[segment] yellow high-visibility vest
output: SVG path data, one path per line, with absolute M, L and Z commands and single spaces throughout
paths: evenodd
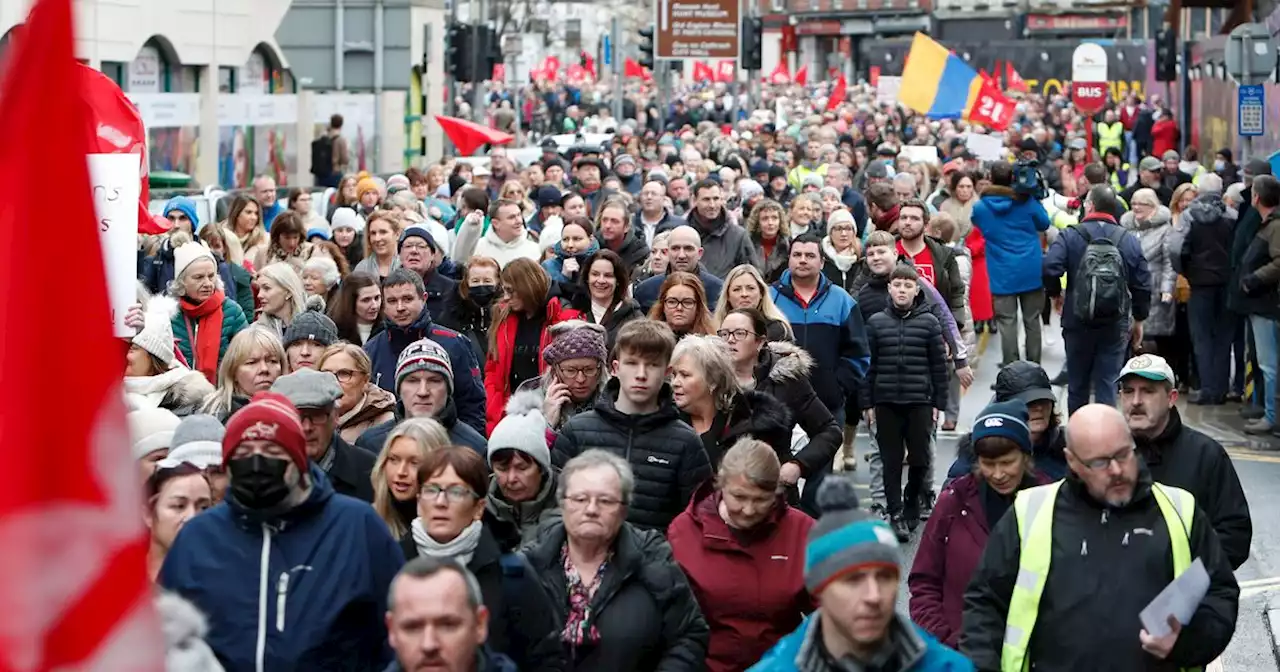
M 1029 645 L 1050 567 L 1054 502 L 1063 481 L 1031 488 L 1019 492 L 1014 504 L 1021 544 L 1019 568 L 1008 612 L 1001 659 L 1001 672 L 1023 672 L 1030 670 Z M 1189 538 L 1195 511 L 1195 498 L 1189 491 L 1153 482 L 1152 491 L 1168 528 L 1171 543 L 1175 578 L 1191 566 Z M 1202 668 L 1186 668 L 1186 672 L 1197 672 Z
M 1104 154 L 1109 148 L 1113 147 L 1118 150 L 1122 149 L 1124 128 L 1122 123 L 1118 121 L 1111 124 L 1100 122 L 1097 127 L 1099 136 L 1098 145 L 1099 152 Z

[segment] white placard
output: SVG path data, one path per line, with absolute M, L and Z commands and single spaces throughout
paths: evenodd
M 902 77 L 898 76 L 882 76 L 878 78 L 876 89 L 876 93 L 877 105 L 895 105 L 897 104 L 902 82 Z
M 899 155 L 908 157 L 912 163 L 921 162 L 936 165 L 939 161 L 938 152 L 935 146 L 929 145 L 906 145 L 901 148 Z
M 1006 152 L 1002 135 L 987 135 L 970 133 L 966 139 L 965 146 L 978 159 L 982 161 L 1004 161 Z
M 101 237 L 107 281 L 113 331 L 117 337 L 132 337 L 136 331 L 124 325 L 124 317 L 129 308 L 137 302 L 137 241 L 140 189 L 139 170 L 139 154 L 94 154 L 87 156 L 98 227 Z

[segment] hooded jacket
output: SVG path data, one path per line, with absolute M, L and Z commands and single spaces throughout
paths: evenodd
M 624 522 L 614 542 L 612 553 L 599 586 L 591 600 L 589 624 L 600 632 L 600 644 L 583 646 L 569 652 L 570 669 L 618 672 L 647 672 L 654 669 L 669 672 L 696 672 L 704 669 L 709 635 L 709 628 L 687 579 L 673 557 L 671 549 L 661 531 L 640 529 Z M 526 554 L 545 592 L 552 597 L 556 623 L 565 623 L 568 615 L 567 586 L 561 553 L 568 539 L 563 523 L 553 523 L 543 529 L 534 545 L 527 549 Z
M 394 419 L 396 403 L 395 395 L 370 383 L 366 383 L 363 397 L 359 403 L 338 419 L 339 432 L 344 441 L 354 444 L 364 432 L 372 427 Z
M 1182 422 L 1178 409 L 1173 407 L 1164 430 L 1153 438 L 1135 436 L 1135 445 L 1155 481 L 1187 490 L 1195 496 L 1198 506 L 1203 510 L 1215 532 L 1227 559 L 1233 568 L 1238 568 L 1249 558 L 1252 535 L 1252 526 L 1249 505 L 1231 458 L 1217 441 Z
M 889 627 L 892 654 L 884 669 L 902 672 L 971 672 L 975 667 L 965 657 L 943 645 L 925 631 L 900 613 L 895 612 Z M 820 646 L 821 636 L 816 625 L 821 620 L 820 610 L 809 617 L 793 632 L 785 637 L 764 656 L 749 672 L 839 672 L 825 662 L 826 655 L 813 649 Z
M 742 264 L 750 264 L 759 268 L 760 264 L 744 228 L 729 222 L 727 210 L 721 208 L 717 218 L 709 221 L 703 219 L 696 208 L 689 212 L 688 223 L 699 232 L 703 249 L 702 264 L 710 274 L 723 278 L 735 267 Z
M 224 669 L 213 652 L 203 640 L 209 630 L 205 618 L 194 605 L 174 593 L 162 592 L 155 600 L 156 611 L 160 619 L 166 646 L 165 669 L 187 672 L 223 672 Z
M 268 513 L 242 507 L 230 492 L 224 502 L 191 519 L 179 532 L 158 575 L 158 583 L 192 602 L 209 619 L 208 643 L 227 670 L 382 670 L 391 660 L 384 620 L 389 585 L 405 560 L 383 521 L 367 503 L 335 493 L 324 473 L 312 462 L 309 472 L 311 492 L 304 502 L 282 513 Z
M 574 284 L 587 271 L 586 267 L 587 259 L 601 248 L 595 237 L 589 239 L 589 247 L 584 251 L 574 255 L 567 253 L 560 242 L 555 243 L 552 250 L 555 256 L 542 262 L 542 266 L 547 272 L 553 282 L 565 284 Z M 579 265 L 579 269 L 572 278 L 567 277 L 563 271 L 564 262 L 570 258 L 575 259 Z
M 641 415 L 629 415 L 618 410 L 616 404 L 621 382 L 615 377 L 607 383 L 605 390 L 597 399 L 593 410 L 574 415 L 560 429 L 552 451 L 552 463 L 557 468 L 562 468 L 571 459 L 587 449 L 598 448 L 607 450 L 627 460 L 633 468 L 635 479 L 635 492 L 628 509 L 628 521 L 643 529 L 664 530 L 689 502 L 696 488 L 711 476 L 708 458 L 700 438 L 688 424 L 681 420 L 672 398 L 670 387 L 664 384 L 659 394 L 659 407 L 655 412 Z
M 911 620 L 950 647 L 955 648 L 959 642 L 965 590 L 982 556 L 990 531 L 981 489 L 988 488 L 978 475 L 966 474 L 948 484 L 939 495 L 921 538 L 908 578 Z M 1049 479 L 1038 472 L 1025 473 L 1018 490 L 1049 483 Z
M 856 393 L 859 383 L 866 375 L 870 362 L 866 328 L 856 302 L 845 290 L 835 286 L 824 276 L 819 273 L 817 291 L 808 303 L 797 297 L 791 278 L 791 271 L 786 271 L 778 282 L 770 287 L 770 297 L 792 326 L 796 344 L 803 348 L 813 356 L 816 368 L 810 380 L 820 400 L 829 410 L 842 408 L 848 395 Z
M 629 271 L 633 274 L 648 261 L 650 250 L 643 237 L 635 233 L 634 229 L 627 229 L 621 244 L 615 249 L 608 244 L 598 230 L 594 235 L 594 240 L 599 249 L 608 249 L 618 254 Z
M 538 243 L 532 239 L 528 235 L 522 234 L 509 242 L 502 240 L 494 229 L 490 228 L 476 243 L 472 252 L 468 257 L 481 256 L 493 258 L 498 262 L 500 267 L 504 268 L 512 261 L 518 258 L 526 258 L 536 262 L 541 259 L 541 250 Z
M 1064 479 L 1069 470 L 1065 459 L 1066 437 L 1065 427 L 1055 424 L 1049 427 L 1038 440 L 1033 443 L 1032 454 L 1037 471 L 1045 476 L 1050 482 Z M 956 442 L 956 457 L 948 470 L 947 479 L 957 479 L 973 472 L 975 458 L 971 433 L 964 433 Z
M 1103 506 L 1089 494 L 1083 481 L 1069 473 L 1054 502 L 1050 566 L 1027 656 L 1034 669 L 1044 672 L 1115 669 L 1134 670 L 1171 670 L 1206 666 L 1224 651 L 1234 633 L 1240 592 L 1230 565 L 1198 502 L 1188 540 L 1191 558 L 1201 558 L 1211 583 L 1188 625 L 1184 625 L 1168 659 L 1158 661 L 1141 649 L 1138 614 L 1174 579 L 1169 528 L 1152 493 L 1152 476 L 1141 462 L 1131 501 L 1120 507 Z M 980 670 L 999 670 L 1009 602 L 1017 580 L 1021 547 L 1017 515 L 1005 515 L 992 532 L 978 567 L 966 590 L 960 649 Z
M 918 301 L 906 310 L 891 306 L 867 319 L 868 348 L 871 354 L 871 364 L 868 375 L 868 384 L 861 388 L 861 408 L 871 408 L 880 404 L 927 405 L 942 411 L 946 408 L 949 380 L 942 340 L 942 328 L 936 317 Z
M 519 503 L 510 503 L 504 497 L 499 486 L 497 475 L 491 475 L 486 500 L 486 511 L 496 519 L 519 528 L 521 546 L 530 544 L 536 539 L 538 528 L 550 521 L 561 521 L 562 515 L 556 493 L 560 471 L 553 469 L 552 473 L 543 475 L 541 488 L 531 501 Z
M 943 337 L 957 367 L 962 368 L 967 365 L 967 349 L 953 314 L 945 305 L 943 297 L 933 285 L 924 279 L 920 284 L 923 291 L 918 292 L 915 304 L 924 307 L 935 316 L 943 327 Z M 855 299 L 865 321 L 889 307 L 888 276 L 874 276 L 869 269 L 860 273 L 851 293 Z
M 434 324 L 430 312 L 425 306 L 414 322 L 402 328 L 384 317 L 385 330 L 369 338 L 363 347 L 371 360 L 372 381 L 381 388 L 395 394 L 395 372 L 398 357 L 409 344 L 424 338 L 429 338 L 443 347 L 449 355 L 453 376 L 453 393 L 450 398 L 457 404 L 459 418 L 479 432 L 484 432 L 485 393 L 480 381 L 480 367 L 467 340 L 457 332 Z
M 1077 280 L 1077 270 L 1087 248 L 1086 238 L 1080 231 L 1085 231 L 1095 239 L 1106 237 L 1117 226 L 1111 216 L 1101 213 L 1094 213 L 1087 216 L 1078 225 L 1063 229 L 1044 255 L 1044 276 L 1049 277 L 1060 277 L 1065 273 L 1067 277 L 1066 294 L 1061 320 L 1064 333 L 1086 328 L 1074 316 L 1074 302 L 1070 299 L 1073 285 Z M 1131 318 L 1137 320 L 1146 320 L 1150 311 L 1152 296 L 1152 283 L 1145 256 L 1137 238 L 1130 233 L 1121 238 L 1118 248 L 1126 267 L 1127 280 L 1131 296 Z
M 1166 303 L 1161 300 L 1161 295 L 1174 293 L 1177 277 L 1173 264 L 1173 241 L 1175 234 L 1171 225 L 1171 216 L 1168 207 L 1160 206 L 1146 222 L 1139 222 L 1131 209 L 1120 218 L 1121 226 L 1132 232 L 1138 240 L 1146 261 L 1151 280 L 1151 308 L 1143 326 L 1144 337 L 1148 335 L 1156 337 L 1167 336 L 1174 334 L 1176 315 L 1176 304 L 1172 301 Z
M 138 377 L 128 376 L 124 377 L 125 397 L 127 406 L 130 411 L 154 408 L 163 408 L 172 412 L 180 417 L 196 413 L 204 400 L 216 388 L 199 372 L 180 366 L 157 375 L 148 377 Z
M 1199 195 L 1182 214 L 1182 223 L 1185 231 L 1178 255 L 1179 269 L 1192 287 L 1215 287 L 1227 284 L 1231 276 L 1231 245 L 1238 214 L 1224 202 L 1220 194 Z
M 767 517 L 749 530 L 732 530 L 718 514 L 722 495 L 708 482 L 699 489 L 685 511 L 673 521 L 667 534 L 675 559 L 685 573 L 711 630 L 706 663 L 708 672 L 732 672 L 750 667 L 775 643 L 798 626 L 814 605 L 804 585 L 804 558 L 807 536 L 815 521 L 779 498 Z
M 434 419 L 443 426 L 448 433 L 452 444 L 471 448 L 483 457 L 487 457 L 487 439 L 470 425 L 459 421 L 454 399 L 450 398 L 445 407 Z M 354 445 L 376 455 L 380 454 L 387 438 L 396 425 L 406 417 L 403 402 L 398 400 L 394 408 L 395 413 L 393 418 L 381 424 L 373 426 L 360 435 Z
M 1050 219 L 1042 204 L 1033 198 L 1018 198 L 1010 187 L 992 186 L 986 189 L 971 211 L 971 221 L 981 232 L 986 242 L 986 254 L 991 294 L 996 296 L 1011 295 L 1037 290 L 1044 286 L 1041 271 L 1042 252 L 1040 234 L 1050 227 Z
M 712 473 L 716 473 L 723 456 L 738 440 L 749 437 L 764 442 L 773 448 L 781 464 L 792 460 L 791 441 L 793 423 L 789 408 L 771 395 L 752 389 L 735 395 L 728 409 L 718 410 L 708 431 L 702 435 L 702 441 L 708 455 Z
M 772 397 L 782 404 L 809 439 L 808 444 L 793 456 L 790 451 L 790 432 L 788 427 L 788 444 L 786 452 L 778 454 L 782 463 L 794 461 L 800 466 L 802 476 L 807 478 L 832 462 L 842 442 L 842 428 L 837 424 L 831 411 L 819 399 L 810 381 L 815 362 L 812 356 L 803 348 L 787 342 L 770 342 L 761 351 L 755 370 L 755 390 Z

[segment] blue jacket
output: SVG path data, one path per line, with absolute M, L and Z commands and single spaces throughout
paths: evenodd
M 433 324 L 430 311 L 425 307 L 419 317 L 407 327 L 403 328 L 384 318 L 385 330 L 369 338 L 363 348 L 371 359 L 373 382 L 383 389 L 395 394 L 395 373 L 398 356 L 410 343 L 428 337 L 443 347 L 449 355 L 454 377 L 454 396 L 460 420 L 483 434 L 485 426 L 485 392 L 481 382 L 480 368 L 468 340 L 455 331 Z
M 1082 325 L 1075 319 L 1071 294 L 1072 288 L 1076 280 L 1076 270 L 1084 254 L 1087 244 L 1079 229 L 1084 229 L 1095 239 L 1104 237 L 1119 226 L 1108 216 L 1096 213 L 1087 217 L 1080 224 L 1063 229 L 1044 256 L 1043 269 L 1044 276 L 1057 278 L 1067 274 L 1067 283 L 1061 323 L 1064 331 L 1081 329 Z M 1151 279 L 1145 255 L 1137 238 L 1130 232 L 1125 233 L 1118 248 L 1125 263 L 1128 283 L 1132 299 L 1131 306 L 1132 319 L 1145 320 L 1149 314 L 1151 302 Z
M 269 232 L 272 224 L 275 218 L 285 210 L 280 204 L 278 200 L 271 202 L 270 206 L 264 206 L 262 209 L 262 217 L 265 230 Z
M 205 639 L 227 670 L 326 670 L 381 671 L 391 659 L 384 622 L 389 584 L 404 563 L 402 551 L 387 527 L 367 503 L 335 493 L 321 469 L 312 462 L 309 472 L 313 485 L 311 496 L 301 505 L 281 515 L 267 517 L 238 505 L 233 496 L 184 525 L 166 558 L 157 583 L 191 601 L 209 620 L 209 632 Z M 263 667 L 255 665 L 260 633 L 265 638 Z
M 555 256 L 542 262 L 542 266 L 546 271 L 553 282 L 568 285 L 576 284 L 586 271 L 586 264 L 589 257 L 601 248 L 596 238 L 592 236 L 587 250 L 577 255 L 570 255 L 564 251 L 561 243 L 557 242 L 552 249 Z M 581 267 L 573 279 L 567 278 L 563 272 L 563 265 L 566 260 L 571 257 L 576 259 Z
M 468 425 L 458 421 L 456 407 L 451 398 L 444 409 L 434 418 L 447 430 L 451 444 L 472 448 L 483 458 L 487 458 L 487 440 L 482 434 Z M 383 423 L 370 427 L 357 438 L 355 445 L 376 455 L 380 453 L 387 438 L 396 425 L 405 418 L 403 402 L 397 400 L 394 418 Z
M 856 392 L 870 365 L 870 353 L 864 321 L 856 301 L 843 289 L 834 285 L 819 272 L 817 292 L 810 303 L 804 306 L 796 296 L 789 269 L 770 289 L 770 297 L 792 325 L 796 344 L 805 349 L 815 360 L 811 381 L 818 396 L 829 409 L 843 409 L 846 397 Z
M 1043 288 L 1044 282 L 1041 274 L 1042 252 L 1040 233 L 1049 229 L 1051 222 L 1042 204 L 1034 199 L 1015 199 L 1012 190 L 1006 187 L 989 187 L 971 210 L 971 221 L 981 232 L 986 241 L 986 254 L 991 294 L 996 296 L 1017 294 Z
M 923 629 L 911 622 L 904 616 L 898 616 L 899 622 L 907 625 L 912 628 L 918 640 L 917 644 L 923 646 L 923 652 L 911 666 L 902 669 L 902 672 L 967 672 L 975 670 L 973 663 L 959 653 L 942 644 Z M 798 670 L 796 660 L 814 618 L 810 616 L 793 632 L 782 639 L 755 665 L 748 672 L 790 672 Z
M 859 236 L 861 236 L 862 232 L 867 230 L 868 214 L 865 200 L 861 194 L 850 186 L 846 186 L 843 190 L 841 197 L 842 203 L 850 209 L 855 221 L 855 227 Z
M 661 287 L 666 278 L 665 274 L 652 277 L 641 282 L 635 289 L 632 297 L 640 304 L 642 312 L 647 315 L 659 298 Z M 698 274 L 706 292 L 708 305 L 712 310 L 716 306 L 723 287 L 722 279 L 711 274 L 699 265 Z

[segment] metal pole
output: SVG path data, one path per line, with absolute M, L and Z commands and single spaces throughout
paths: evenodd
M 427 126 L 430 115 L 429 103 L 430 99 L 430 91 L 428 70 L 431 59 L 432 41 L 432 24 L 424 24 L 423 43 L 423 51 L 421 64 L 420 107 L 420 156 L 424 168 L 428 165 L 427 134 Z
M 512 99 L 514 111 L 514 125 L 517 147 L 521 144 L 520 140 L 521 136 L 522 117 L 521 94 L 521 83 L 517 71 L 518 69 L 519 55 L 512 55 L 507 66 L 507 79 L 512 90 Z
M 474 120 L 480 123 L 484 124 L 484 82 L 492 78 L 492 73 L 481 73 L 481 65 L 485 60 L 484 49 L 475 48 L 472 55 L 473 65 L 473 93 L 472 111 Z M 478 2 L 473 2 L 473 6 L 478 5 L 478 14 L 472 19 L 477 29 L 476 35 L 479 35 L 479 27 L 488 24 L 488 5 L 487 0 L 478 0 Z M 482 43 L 476 39 L 477 44 Z
M 451 65 L 448 60 L 446 47 L 446 57 L 444 67 L 444 73 L 446 80 L 446 91 L 445 114 L 449 116 L 457 116 L 456 100 L 458 93 L 457 83 L 452 76 Z M 458 12 L 458 0 L 446 0 L 449 16 L 449 23 L 445 30 L 445 37 L 449 36 L 448 27 L 456 24 Z M 445 137 L 446 150 L 450 141 Z
M 1239 61 L 1242 65 L 1241 85 L 1251 85 L 1250 71 L 1251 71 L 1252 38 L 1249 32 L 1244 32 L 1243 39 L 1239 42 L 1241 51 Z M 1253 153 L 1253 136 L 1243 136 L 1242 154 L 1239 165 L 1246 165 Z M 1237 121 L 1239 118 L 1239 110 L 1237 109 Z M 1237 108 L 1240 104 L 1237 100 Z M 1240 129 L 1236 128 L 1238 134 Z
M 667 67 L 668 61 L 664 60 L 657 60 L 654 65 L 655 70 L 654 74 L 657 84 L 657 98 L 659 118 L 659 135 L 665 132 L 667 125 L 667 116 L 668 112 L 667 97 Z
M 624 79 L 623 72 L 620 62 L 622 58 L 621 39 L 621 20 L 615 15 L 611 22 L 611 52 L 610 56 L 612 65 L 613 84 L 613 115 L 617 123 L 621 123 L 623 116 Z

